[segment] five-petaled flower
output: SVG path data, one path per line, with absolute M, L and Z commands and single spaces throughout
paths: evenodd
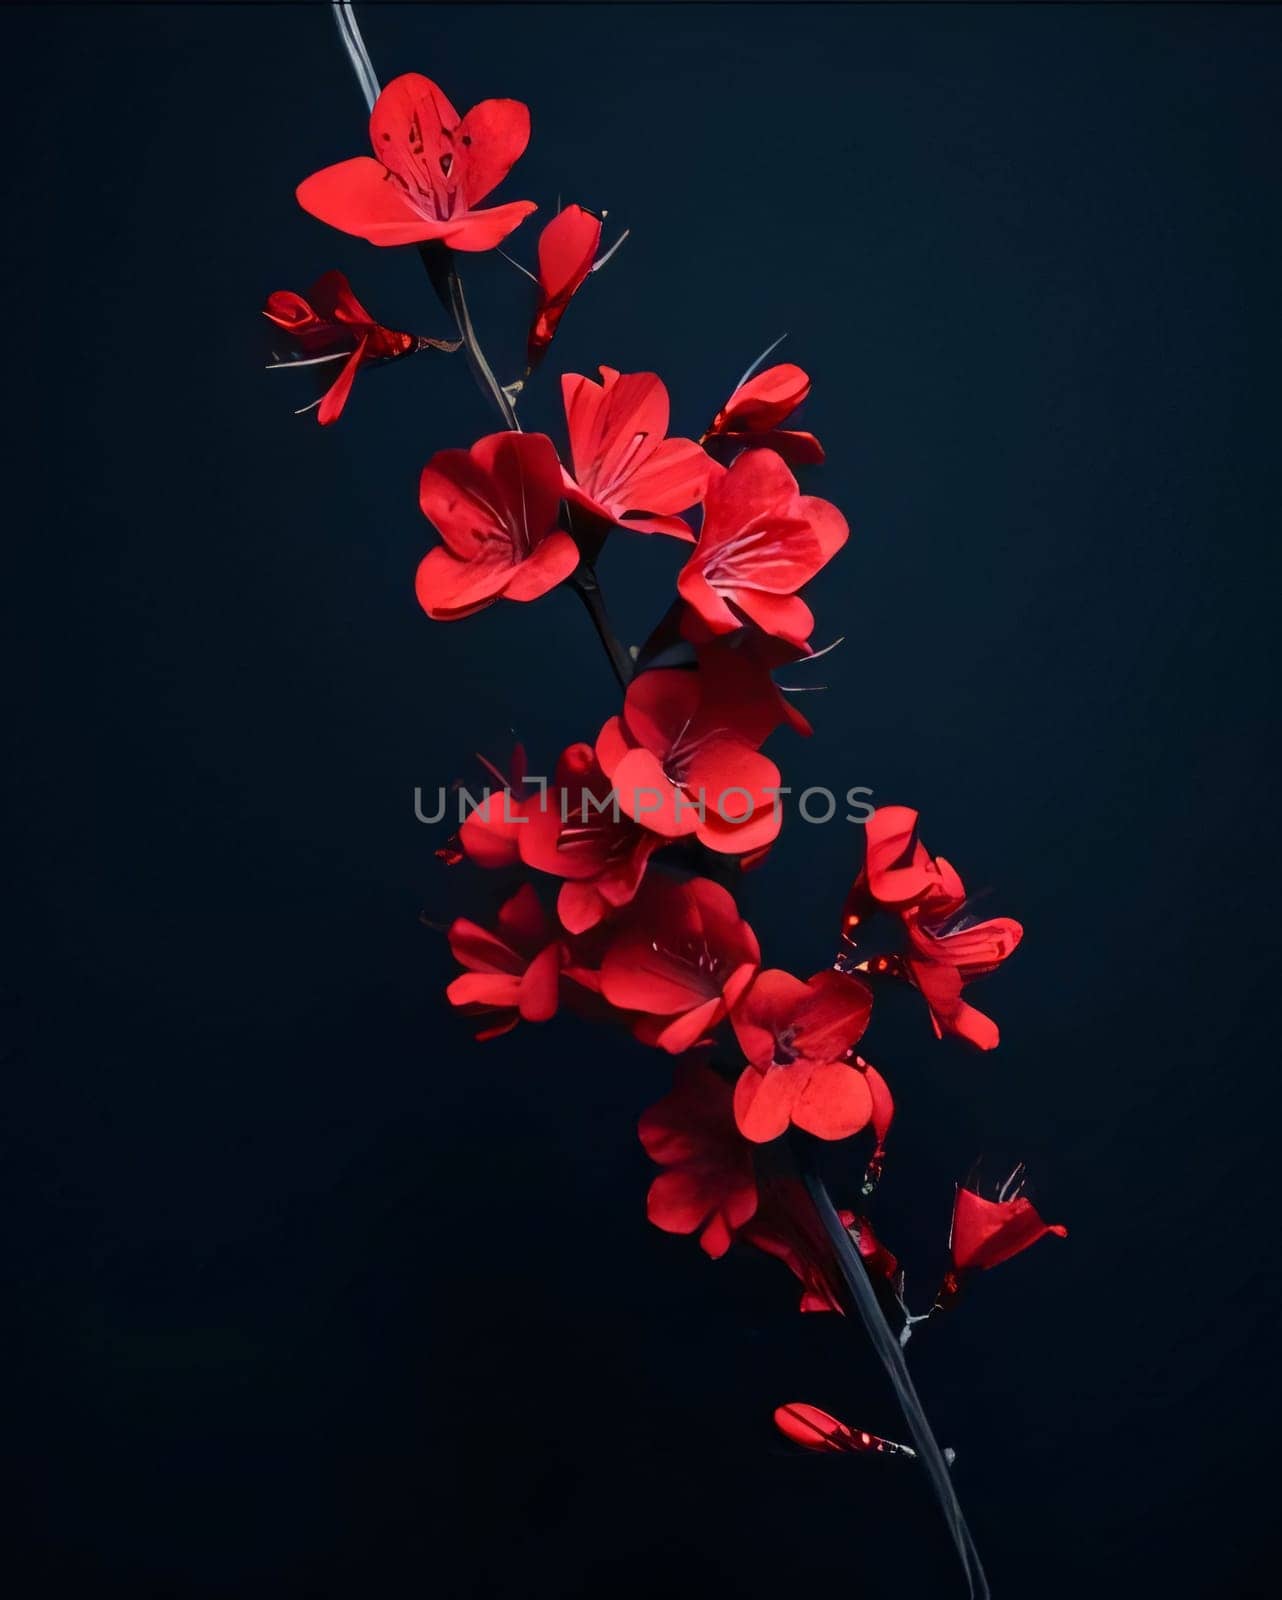
M 688 631 L 692 637 L 731 633 L 750 620 L 764 632 L 804 648 L 814 627 L 813 613 L 797 593 L 845 543 L 849 532 L 845 518 L 829 501 L 801 494 L 787 464 L 771 449 L 743 452 L 729 468 L 715 473 L 706 490 L 703 523 L 697 544 L 678 579 L 678 591 L 693 611 Z
M 734 1107 L 738 1126 L 747 1139 L 760 1144 L 778 1138 L 791 1124 L 828 1141 L 842 1139 L 867 1126 L 873 1115 L 873 1097 L 864 1073 L 850 1061 L 854 1046 L 865 1030 L 872 1009 L 872 993 L 858 979 L 836 972 L 822 972 L 805 983 L 780 969 L 763 970 L 732 1008 L 731 1023 L 747 1062 L 735 1088 Z
M 1010 918 L 977 920 L 968 915 L 965 886 L 954 868 L 943 857 L 932 858 L 917 838 L 917 811 L 901 806 L 879 807 L 866 823 L 866 861 L 847 898 L 842 921 L 843 950 L 837 963 L 871 973 L 905 977 L 919 989 L 927 1004 L 936 1035 L 954 1034 L 987 1051 L 999 1043 L 997 1024 L 961 999 L 963 984 L 995 970 L 1014 950 L 1022 937 L 1022 925 Z M 878 912 L 886 912 L 899 919 L 903 936 L 901 949 L 860 958 L 864 925 Z
M 638 891 L 651 854 L 663 844 L 662 838 L 644 828 L 618 806 L 609 781 L 601 769 L 592 746 L 581 743 L 568 748 L 558 762 L 555 788 L 521 805 L 519 823 L 511 829 L 522 860 L 530 867 L 563 879 L 558 896 L 557 913 L 565 929 L 578 935 L 599 924 L 610 912 L 629 903 Z
M 650 872 L 636 898 L 607 929 L 610 938 L 600 966 L 600 992 L 612 1006 L 641 1015 L 634 1026 L 639 1037 L 670 1052 L 679 1054 L 701 1042 L 720 1023 L 751 981 L 760 963 L 760 949 L 754 932 L 741 915 L 730 892 L 703 877 L 680 881 L 664 873 Z
M 570 575 L 579 563 L 579 552 L 570 535 L 560 528 L 560 470 L 554 447 L 545 435 L 507 432 L 485 436 L 470 448 L 439 451 L 424 468 L 420 480 L 420 508 L 442 536 L 444 545 L 429 552 L 418 566 L 416 596 L 428 616 L 450 621 L 470 614 L 502 598 L 526 602 L 540 597 Z
M 753 696 L 762 688 L 760 681 L 739 680 L 729 673 L 714 683 L 698 672 L 680 668 L 661 668 L 642 673 L 628 684 L 622 714 L 607 720 L 595 743 L 600 767 L 613 784 L 620 808 L 645 828 L 669 840 L 692 836 L 719 853 L 747 853 L 772 842 L 781 828 L 780 771 L 758 748 L 771 724 L 773 711 Z
M 715 465 L 694 440 L 666 437 L 671 413 L 668 392 L 655 373 L 624 374 L 602 365 L 600 384 L 580 374 L 564 374 L 562 384 L 573 472 L 565 473 L 564 492 L 573 509 L 606 527 L 613 524 L 639 532 L 668 534 L 690 543 L 694 536 L 688 524 L 677 515 L 700 501 Z
M 382 247 L 438 241 L 460 252 L 479 252 L 495 248 L 537 206 L 524 200 L 478 210 L 478 203 L 500 184 L 527 147 L 530 129 L 529 108 L 515 100 L 497 99 L 480 102 L 461 119 L 440 88 L 425 76 L 410 73 L 389 82 L 371 111 L 369 130 L 374 156 L 357 156 L 321 170 L 303 181 L 295 191 L 301 207 L 323 222 Z
M 537 249 L 539 301 L 527 340 L 527 374 L 537 366 L 551 343 L 561 319 L 572 298 L 591 273 L 600 243 L 602 222 L 599 216 L 579 205 L 568 205 L 541 230 Z
M 736 1232 L 751 1218 L 757 1207 L 757 1187 L 751 1146 L 739 1134 L 733 1118 L 731 1086 L 709 1066 L 689 1061 L 677 1064 L 672 1092 L 642 1114 L 638 1126 L 639 1137 L 650 1159 L 667 1169 L 653 1180 L 647 1196 L 648 1219 L 666 1233 L 689 1234 L 700 1230 L 700 1244 L 709 1257 L 718 1258 L 727 1251 Z
M 302 368 L 343 361 L 337 377 L 320 398 L 301 410 L 317 409 L 318 420 L 322 427 L 336 421 L 343 411 L 359 367 L 386 363 L 431 348 L 449 352 L 459 349 L 459 341 L 440 340 L 390 329 L 378 323 L 357 299 L 344 273 L 334 270 L 323 274 L 304 296 L 290 291 L 274 291 L 268 298 L 263 315 L 288 334 L 291 345 L 302 354 L 299 358 L 275 363 L 278 368 Z
M 701 443 L 717 459 L 728 459 L 741 449 L 768 446 L 793 465 L 812 465 L 824 462 L 824 450 L 812 433 L 781 429 L 779 425 L 807 398 L 811 384 L 809 376 L 797 365 L 786 363 L 767 368 L 740 385 L 718 413 Z
M 568 956 L 559 931 L 546 915 L 532 886 L 525 884 L 499 909 L 495 931 L 489 930 L 466 918 L 455 919 L 447 933 L 453 957 L 468 970 L 449 984 L 446 991 L 449 1003 L 467 1015 L 494 1017 L 478 1034 L 478 1039 L 488 1039 L 512 1030 L 520 1019 L 531 1022 L 546 1020 L 555 1014 L 558 1003 L 560 974 Z

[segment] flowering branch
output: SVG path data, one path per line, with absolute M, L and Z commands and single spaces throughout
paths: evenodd
M 366 311 L 341 273 L 326 273 L 304 297 L 278 290 L 264 311 L 297 347 L 287 366 L 338 374 L 316 406 L 322 425 L 340 417 L 358 371 L 429 350 L 464 350 L 474 378 L 504 426 L 463 449 L 437 450 L 420 473 L 419 507 L 442 537 L 418 566 L 416 596 L 429 618 L 453 622 L 502 600 L 527 604 L 564 583 L 581 596 L 623 696 L 596 738 L 564 749 L 552 785 L 528 778 L 524 751 L 514 750 L 494 806 L 487 795 L 438 855 L 487 867 L 523 867 L 559 882 L 554 918 L 528 880 L 502 905 L 492 928 L 459 917 L 447 937 L 462 970 L 445 991 L 452 1006 L 480 1021 L 479 1039 L 551 1018 L 562 1007 L 620 1026 L 676 1060 L 671 1092 L 641 1116 L 638 1134 L 660 1170 L 646 1199 L 649 1219 L 669 1233 L 694 1234 L 714 1259 L 738 1242 L 782 1260 L 802 1283 L 801 1310 L 858 1314 L 908 1421 L 911 1447 L 851 1427 L 806 1402 L 778 1407 L 775 1424 L 802 1448 L 920 1460 L 946 1521 L 973 1600 L 988 1600 L 988 1585 L 941 1450 L 908 1371 L 904 1350 L 914 1327 L 955 1303 L 966 1279 L 1065 1229 L 1044 1223 L 1025 1194 L 1021 1165 L 989 1197 L 971 1180 L 956 1191 L 948 1269 L 926 1317 L 909 1312 L 900 1265 L 863 1216 L 837 1208 L 801 1134 L 833 1143 L 873 1133 L 859 1196 L 867 1202 L 883 1169 L 895 1102 L 883 1075 L 859 1052 L 881 987 L 907 983 L 920 994 L 934 1032 L 987 1051 L 998 1044 L 997 1024 L 962 997 L 967 985 L 1001 966 L 1023 937 L 1012 918 L 976 919 L 958 871 L 920 843 L 916 811 L 898 805 L 864 809 L 865 859 L 844 903 L 834 963 L 806 980 L 764 964 L 756 933 L 740 913 L 731 886 L 770 851 L 781 828 L 781 771 L 761 748 L 778 727 L 813 731 L 774 671 L 815 657 L 815 620 L 800 591 L 846 544 L 849 526 L 835 504 L 803 492 L 792 469 L 824 462 L 820 440 L 787 424 L 811 388 L 802 368 L 757 357 L 698 440 L 669 435 L 669 393 L 655 373 L 562 374 L 568 451 L 518 425 L 514 400 L 545 357 L 569 303 L 599 265 L 602 213 L 568 204 L 541 230 L 524 377 L 504 388 L 484 355 L 467 307 L 457 255 L 495 250 L 535 207 L 527 201 L 482 205 L 526 149 L 529 110 L 517 100 L 486 100 L 461 117 L 431 79 L 407 73 L 381 89 L 349 3 L 332 9 L 370 114 L 371 155 L 314 172 L 296 190 L 300 205 L 322 221 L 381 246 L 414 246 L 458 332 L 458 343 L 387 329 Z M 673 604 L 636 654 L 611 629 L 595 567 L 606 539 L 621 532 L 669 540 L 684 551 Z M 714 1067 L 710 1052 L 730 1035 L 739 1051 Z

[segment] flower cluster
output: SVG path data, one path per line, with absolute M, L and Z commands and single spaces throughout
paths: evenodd
M 611 648 L 621 700 L 600 729 L 578 728 L 558 759 L 552 786 L 527 784 L 524 752 L 515 751 L 501 788 L 466 819 L 446 858 L 525 875 L 491 920 L 456 919 L 447 934 L 460 969 L 446 996 L 487 1038 L 573 1010 L 673 1058 L 671 1086 L 640 1118 L 639 1139 L 657 1167 L 646 1209 L 658 1229 L 697 1238 L 713 1259 L 737 1242 L 783 1262 L 801 1284 L 803 1312 L 845 1310 L 844 1256 L 849 1250 L 906 1336 L 916 1322 L 903 1301 L 905 1273 L 863 1212 L 883 1166 L 894 1107 L 890 1085 L 864 1054 L 881 991 L 897 984 L 917 991 L 932 1032 L 990 1051 L 999 1030 L 962 992 L 1003 964 L 1022 938 L 1017 921 L 974 916 L 959 872 L 921 844 L 915 810 L 883 805 L 868 820 L 864 854 L 835 927 L 832 965 L 802 976 L 769 964 L 734 894 L 741 871 L 769 853 L 780 831 L 780 769 L 762 747 L 781 727 L 811 733 L 773 673 L 812 654 L 815 619 L 804 591 L 848 542 L 848 522 L 834 504 L 801 488 L 794 471 L 824 462 L 815 435 L 786 426 L 811 389 L 807 373 L 788 363 L 745 375 L 697 440 L 672 431 L 669 391 L 655 372 L 563 374 L 564 445 L 516 425 L 515 402 L 547 354 L 566 310 L 600 261 L 601 215 L 571 204 L 541 231 L 523 375 L 491 393 L 505 428 L 432 455 L 420 472 L 418 506 L 438 537 L 417 568 L 416 597 L 429 618 L 454 622 L 501 601 L 533 602 L 562 584 L 578 588 L 610 644 L 594 563 L 613 532 L 665 537 L 681 546 L 670 613 L 639 653 Z M 478 371 L 489 373 L 466 315 L 454 253 L 494 250 L 535 208 L 527 200 L 482 206 L 527 146 L 529 112 L 514 100 L 486 100 L 461 118 L 435 83 L 411 73 L 386 86 L 369 119 L 373 152 L 324 169 L 298 186 L 299 203 L 322 221 L 381 246 L 417 245 Z M 371 319 L 339 272 L 328 272 L 307 296 L 272 294 L 265 313 L 309 362 L 343 358 L 342 372 L 319 406 L 322 424 L 338 417 L 358 369 L 453 343 L 393 332 Z M 970 1184 L 957 1190 L 949 1262 L 933 1309 L 953 1303 L 965 1276 L 1004 1261 L 1049 1231 L 1023 1192 L 1022 1168 L 991 1197 Z M 842 1210 L 837 1238 L 823 1225 L 798 1161 L 810 1138 L 833 1144 L 862 1137 L 860 1211 Z M 914 1453 L 798 1403 L 775 1414 L 790 1439 L 832 1453 Z

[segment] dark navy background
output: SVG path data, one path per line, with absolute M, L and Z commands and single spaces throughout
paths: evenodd
M 362 105 L 324 6 L 6 8 L 6 387 L 10 743 L 4 1279 L 14 1308 L 10 1592 L 22 1596 L 237 1597 L 958 1594 L 961 1580 L 922 1481 L 907 1467 L 798 1457 L 772 1434 L 772 1407 L 805 1399 L 893 1435 L 895 1406 L 851 1326 L 795 1313 L 796 1285 L 776 1263 L 736 1253 L 719 1264 L 647 1226 L 635 1115 L 663 1091 L 665 1063 L 618 1037 L 564 1020 L 479 1048 L 444 1005 L 445 944 L 418 922 L 493 904 L 493 879 L 440 866 L 411 801 L 522 735 L 539 767 L 615 710 L 612 682 L 570 594 L 434 626 L 415 607 L 411 577 L 431 537 L 414 501 L 421 463 L 494 425 L 460 362 L 423 360 L 362 377 L 336 429 L 292 417 L 306 381 L 263 372 L 262 300 L 337 265 L 391 325 L 446 333 L 416 258 L 330 233 L 294 205 L 297 180 L 364 147 Z M 786 782 L 870 787 L 923 810 L 925 840 L 1029 929 L 1019 957 L 978 996 L 1004 1029 L 993 1058 L 934 1043 L 910 995 L 879 1017 L 876 1052 L 901 1105 L 891 1167 L 874 1213 L 924 1296 L 940 1267 L 953 1182 L 981 1149 L 1027 1156 L 1046 1211 L 1072 1232 L 993 1274 L 912 1355 L 999 1597 L 1275 1593 L 1278 1223 L 1272 637 L 1276 633 L 1279 11 L 1224 8 L 371 8 L 364 23 L 379 73 L 429 72 L 462 108 L 493 94 L 530 102 L 534 143 L 500 196 L 603 206 L 633 237 L 573 307 L 523 418 L 556 431 L 559 370 L 656 368 L 672 387 L 675 429 L 696 433 L 747 362 L 778 333 L 815 380 L 806 415 L 831 457 L 806 483 L 849 513 L 853 540 L 813 590 L 820 639 L 847 638 L 814 672 L 815 739 L 776 738 Z M 770 960 L 806 974 L 828 959 L 858 832 L 794 822 L 743 898 Z M 635 642 L 664 607 L 680 552 L 618 535 L 602 570 L 621 633 Z M 518 364 L 530 286 L 495 255 L 465 264 L 479 326 L 505 374 Z

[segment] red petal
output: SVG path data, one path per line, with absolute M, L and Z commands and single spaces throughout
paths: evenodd
M 938 878 L 933 863 L 917 838 L 918 813 L 909 807 L 883 806 L 876 809 L 865 825 L 865 870 L 869 890 L 874 899 L 886 905 L 908 905 L 928 896 Z
M 519 1009 L 524 1020 L 532 1022 L 546 1020 L 555 1014 L 557 1007 L 561 955 L 559 947 L 553 944 L 544 949 L 531 963 L 520 980 L 519 989 Z
M 527 147 L 530 135 L 530 115 L 527 105 L 511 99 L 491 99 L 479 103 L 466 114 L 457 130 L 454 148 L 462 169 L 462 183 L 469 211 L 503 181 Z
M 869 988 L 857 978 L 834 971 L 824 971 L 811 978 L 806 986 L 806 996 L 797 1009 L 795 1022 L 797 1048 L 813 1061 L 838 1061 L 843 1059 L 866 1030 L 874 999 Z
M 909 959 L 906 964 L 908 974 L 926 1000 L 937 1035 L 949 1034 L 962 1038 L 984 1052 L 996 1048 L 1000 1041 L 999 1031 L 994 1021 L 961 999 L 962 977 L 957 969 L 949 965 Z
M 707 744 L 688 768 L 685 788 L 696 796 L 701 789 L 706 797 L 705 815 L 696 828 L 697 838 L 709 848 L 720 853 L 743 853 L 755 851 L 775 840 L 782 826 L 782 810 L 776 800 L 781 776 L 775 763 L 745 744 L 727 740 Z
M 459 918 L 452 923 L 447 934 L 451 952 L 460 965 L 477 972 L 519 975 L 525 964 L 502 938 L 467 918 Z
M 512 975 L 502 974 L 466 973 L 456 978 L 447 986 L 446 993 L 450 1004 L 458 1008 L 506 1009 L 517 1005 L 519 990 L 519 979 Z
M 720 996 L 716 996 L 672 1019 L 661 1027 L 653 1036 L 652 1041 L 657 1047 L 675 1055 L 683 1054 L 704 1042 L 725 1015 L 726 1005 Z
M 677 586 L 679 594 L 694 610 L 714 635 L 726 635 L 734 633 L 742 627 L 742 618 L 734 612 L 720 593 L 709 583 L 702 570 L 702 565 L 696 553 L 678 575 Z
M 796 1092 L 791 1117 L 794 1124 L 821 1139 L 832 1141 L 848 1137 L 866 1126 L 872 1115 L 872 1097 L 863 1074 L 851 1066 L 835 1062 L 818 1064 L 800 1073 L 802 1080 Z M 782 1070 L 797 1073 L 802 1064 Z
M 570 576 L 579 565 L 580 551 L 568 534 L 557 530 L 544 538 L 529 557 L 515 568 L 503 591 L 503 597 L 515 601 L 529 601 L 540 597 Z
M 557 912 L 563 926 L 570 934 L 581 934 L 598 925 L 610 909 L 592 882 L 585 883 L 565 881 L 558 892 Z
M 493 249 L 520 225 L 523 220 L 537 209 L 535 202 L 515 201 L 498 206 L 465 213 L 448 224 L 436 225 L 441 231 L 422 236 L 429 238 L 439 237 L 453 249 L 463 253 L 480 253 Z
M 612 779 L 620 810 L 641 826 L 667 839 L 684 837 L 696 832 L 699 822 L 696 803 L 670 782 L 657 758 L 646 749 L 631 749 L 617 765 Z
M 612 717 L 605 724 L 598 735 L 595 746 L 595 753 L 598 761 L 607 777 L 611 777 L 617 766 L 632 748 L 619 717 Z
M 736 1123 L 745 1138 L 754 1143 L 769 1142 L 783 1134 L 791 1122 L 798 1090 L 804 1086 L 804 1080 L 785 1067 L 770 1066 L 763 1072 L 749 1065 L 740 1076 L 734 1092 L 734 1108 Z
M 436 620 L 456 620 L 483 608 L 497 598 L 511 571 L 510 565 L 500 562 L 483 567 L 478 563 L 463 561 L 442 547 L 429 551 L 417 569 L 415 585 L 417 599 L 426 614 Z
M 794 364 L 782 363 L 763 370 L 735 390 L 713 425 L 716 432 L 732 429 L 741 429 L 748 432 L 764 432 L 774 428 L 805 400 L 810 391 L 811 380 L 804 370 Z
M 429 221 L 414 210 L 382 164 L 371 157 L 358 156 L 323 169 L 303 181 L 296 189 L 296 198 L 303 209 L 329 225 L 378 245 L 393 246 L 442 237 L 450 225 Z
M 316 327 L 321 320 L 306 299 L 291 291 L 274 291 L 269 295 L 263 314 L 275 324 L 295 334 Z
M 799 646 L 807 643 L 814 629 L 814 618 L 808 606 L 797 596 L 781 596 L 762 592 L 756 589 L 736 590 L 735 601 L 746 616 L 765 632 Z
M 885 1140 L 894 1117 L 894 1105 L 893 1098 L 884 1077 L 871 1065 L 864 1063 L 862 1068 L 870 1091 L 872 1102 L 872 1122 L 875 1135 L 879 1142 Z
M 718 1192 L 715 1183 L 710 1181 L 707 1175 L 684 1169 L 677 1169 L 661 1174 L 652 1181 L 647 1197 L 647 1218 L 666 1233 L 688 1234 L 701 1227 L 715 1207 Z
M 531 955 L 542 949 L 554 931 L 533 886 L 524 883 L 499 910 L 498 921 L 500 930 L 513 945 Z
M 376 326 L 375 320 L 357 299 L 345 274 L 337 270 L 330 270 L 322 275 L 309 289 L 309 298 L 319 314 L 327 320 L 344 324 Z
M 318 409 L 317 415 L 320 425 L 325 426 L 337 420 L 344 408 L 351 390 L 357 370 L 365 356 L 368 341 L 363 337 L 343 366 L 337 379 L 326 393 Z
M 627 496 L 632 507 L 655 513 L 675 513 L 686 509 L 701 500 L 707 486 L 711 465 L 706 454 L 698 444 L 688 439 L 673 438 L 664 440 L 632 471 L 627 484 Z

